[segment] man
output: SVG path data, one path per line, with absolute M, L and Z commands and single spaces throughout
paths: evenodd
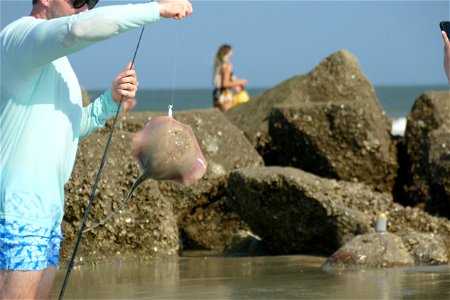
M 80 86 L 66 55 L 83 49 L 95 43 L 134 28 L 158 21 L 160 17 L 181 19 L 193 13 L 191 4 L 184 0 L 162 0 L 158 2 L 109 6 L 92 9 L 99 0 L 34 0 L 31 15 L 19 19 L 5 27 L 0 34 L 1 46 L 1 79 L 0 126 L 1 135 L 0 158 L 0 293 L 2 298 L 11 299 L 50 298 L 55 274 L 55 268 L 58 264 L 61 235 L 61 226 L 64 210 L 64 183 L 68 180 L 73 168 L 78 141 L 84 138 L 97 128 L 102 127 L 108 118 L 115 115 L 120 100 L 123 95 L 123 111 L 129 111 L 135 104 L 135 95 L 138 85 L 135 72 L 128 67 L 113 80 L 112 87 L 87 107 L 82 108 L 82 99 Z
M 443 32 L 442 30 L 442 35 L 444 42 L 444 69 L 448 79 L 448 83 L 450 86 L 450 43 L 449 38 L 444 30 Z

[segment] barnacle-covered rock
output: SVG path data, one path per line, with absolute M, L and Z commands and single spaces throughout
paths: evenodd
M 343 50 L 332 54 L 319 63 L 317 67 L 307 74 L 293 77 L 268 90 L 247 102 L 224 113 L 230 121 L 243 131 L 252 144 L 264 158 L 266 165 L 289 166 L 301 169 L 319 176 L 328 178 L 365 183 L 378 191 L 391 192 L 394 185 L 398 166 L 396 146 L 390 135 L 392 123 L 379 104 L 373 87 L 362 71 L 356 58 L 349 51 Z
M 401 238 L 393 234 L 387 233 L 370 233 L 368 234 L 359 235 L 339 249 L 330 256 L 322 267 L 327 270 L 338 269 L 349 269 L 357 267 L 382 268 L 408 266 L 414 266 L 414 260 L 403 244 Z
M 417 99 L 408 118 L 405 134 L 405 140 L 407 160 L 406 173 L 406 182 L 403 187 L 405 193 L 407 197 L 403 202 L 412 205 L 425 204 L 425 210 L 433 214 L 450 218 L 450 92 L 430 92 L 422 95 Z
M 250 227 L 253 232 L 258 235 L 271 254 L 302 254 L 306 253 L 323 254 L 330 254 L 360 234 L 373 233 L 377 216 L 381 213 L 388 214 L 387 231 L 400 237 L 407 236 L 412 232 L 424 234 L 433 234 L 443 249 L 436 259 L 430 256 L 430 260 L 445 261 L 444 257 L 450 253 L 450 220 L 434 217 L 417 208 L 404 207 L 394 202 L 391 194 L 376 192 L 364 184 L 332 180 L 319 177 L 301 170 L 288 167 L 260 167 L 249 169 L 240 169 L 232 172 L 228 181 L 228 187 L 230 206 Z M 418 248 L 408 247 L 411 255 L 415 256 Z M 427 253 L 428 250 L 420 250 L 419 253 Z

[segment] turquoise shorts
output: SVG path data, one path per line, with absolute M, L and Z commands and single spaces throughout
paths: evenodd
M 56 228 L 47 228 L 23 222 L 13 221 L 7 221 L 0 218 L 0 270 L 7 270 L 34 271 L 45 269 L 49 265 L 57 267 L 58 265 L 60 246 L 62 240 L 61 229 L 61 225 Z

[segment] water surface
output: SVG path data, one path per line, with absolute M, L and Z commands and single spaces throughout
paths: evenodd
M 202 88 L 204 89 L 140 89 L 137 96 L 138 100 L 137 105 L 132 111 L 148 111 L 167 112 L 168 105 L 172 104 L 175 112 L 184 110 L 212 108 L 212 89 Z M 422 94 L 429 91 L 449 91 L 449 86 L 418 85 L 416 86 L 374 86 L 378 101 L 386 113 L 389 118 L 396 119 L 406 117 L 410 111 L 416 99 Z M 252 98 L 266 91 L 269 87 L 263 88 L 251 88 L 247 89 L 249 94 Z M 104 91 L 98 90 L 88 91 L 92 100 L 97 97 Z
M 184 256 L 167 260 L 148 263 L 129 262 L 101 264 L 94 267 L 82 266 L 72 271 L 69 283 L 65 293 L 65 299 L 275 299 L 443 299 L 450 300 L 450 265 L 441 266 L 387 269 L 358 270 L 342 272 L 326 272 L 319 267 L 326 259 L 321 257 L 295 256 L 225 257 L 212 255 L 205 253 L 192 252 Z M 58 270 L 53 296 L 57 299 L 66 270 Z

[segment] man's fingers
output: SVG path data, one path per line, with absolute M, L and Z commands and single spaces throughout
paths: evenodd
M 118 77 L 119 78 L 134 78 L 138 77 L 136 75 L 136 71 L 134 70 L 126 70 L 122 72 Z
M 124 84 L 128 83 L 138 86 L 139 84 L 136 78 L 137 77 L 131 76 L 126 76 L 128 77 L 123 77 L 119 78 L 117 82 L 119 83 L 117 84 Z
M 192 5 L 190 2 L 185 2 L 185 15 L 188 16 L 191 14 L 192 14 L 193 10 Z
M 159 3 L 160 7 L 160 14 L 162 17 L 169 18 L 173 18 L 177 20 L 180 20 L 190 15 L 190 13 L 191 15 L 193 10 L 192 5 L 189 1 L 184 0 L 178 1 L 165 1 L 161 0 Z
M 132 70 L 132 66 L 133 68 L 132 63 L 132 62 L 129 62 L 125 70 Z
M 119 93 L 121 91 L 135 91 L 136 93 L 137 89 L 137 86 L 133 84 L 129 83 L 123 83 L 118 86 L 118 89 Z
M 118 90 L 117 92 L 122 98 L 123 96 L 123 102 L 127 101 L 127 99 L 134 99 L 136 96 L 136 91 L 130 90 Z

